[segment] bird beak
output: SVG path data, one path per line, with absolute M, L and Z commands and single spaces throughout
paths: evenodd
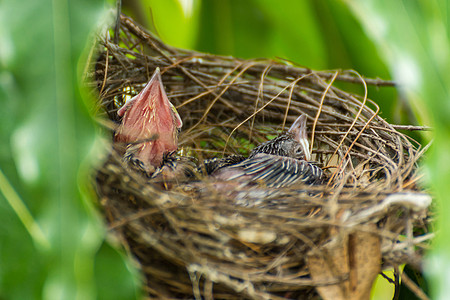
M 303 149 L 303 151 L 305 155 L 305 160 L 310 161 L 311 159 L 311 155 L 309 147 L 310 147 L 309 142 L 306 136 L 299 141 Z
M 311 160 L 311 157 L 310 146 L 307 134 L 306 124 L 307 118 L 305 114 L 301 114 L 295 121 L 290 128 L 288 132 L 292 133 L 294 137 L 294 138 L 301 146 L 304 154 L 307 161 Z
M 136 100 L 144 94 L 149 94 L 149 91 L 158 86 L 161 94 L 161 97 L 166 100 L 173 114 L 174 121 L 177 128 L 180 129 L 183 124 L 181 119 L 176 109 L 173 105 L 168 99 L 163 86 L 161 75 L 159 67 L 157 67 L 154 73 L 149 81 L 143 90 L 137 95 L 127 100 L 123 106 L 117 112 L 120 117 L 123 117 L 125 113 L 129 108 L 133 106 Z
M 159 68 L 156 68 L 155 72 L 145 87 L 139 94 L 128 101 L 123 106 L 118 112 L 118 116 L 123 116 L 122 122 L 117 131 L 115 137 L 115 142 L 134 143 L 144 141 L 136 149 L 138 159 L 145 163 L 148 162 L 153 165 L 157 165 L 162 161 L 163 153 L 177 150 L 177 129 L 181 128 L 182 121 L 174 106 L 170 102 L 164 89 Z M 154 136 L 158 137 L 149 141 L 145 141 Z
M 175 107 L 168 99 L 167 94 L 166 96 L 165 90 L 163 86 L 161 75 L 159 67 L 157 67 L 151 79 L 150 78 L 150 82 L 159 82 L 160 89 L 167 102 L 168 103 L 173 114 L 174 121 L 177 128 L 179 129 L 181 128 L 183 124 L 181 119 Z

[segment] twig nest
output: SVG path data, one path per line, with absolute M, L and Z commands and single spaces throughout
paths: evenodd
M 199 160 L 231 154 L 247 155 L 253 147 L 279 134 L 302 113 L 307 115 L 308 135 L 312 142 L 312 159 L 323 169 L 326 179 L 322 185 L 297 184 L 275 190 L 264 185 L 242 186 L 204 176 L 195 181 L 175 183 L 169 187 L 156 184 L 124 163 L 114 150 L 97 172 L 96 181 L 100 202 L 111 231 L 119 236 L 124 246 L 137 260 L 146 278 L 146 290 L 151 297 L 166 298 L 230 299 L 235 298 L 270 299 L 300 298 L 349 299 L 364 299 L 368 295 L 373 280 L 381 268 L 405 263 L 420 264 L 420 258 L 432 234 L 428 233 L 430 197 L 418 186 L 417 162 L 422 152 L 419 145 L 378 116 L 378 106 L 370 100 L 338 89 L 333 85 L 338 81 L 385 86 L 393 83 L 377 80 L 364 79 L 347 72 L 318 72 L 294 66 L 284 61 L 262 60 L 243 60 L 178 49 L 165 45 L 127 17 L 121 16 L 119 45 L 104 37 L 99 44 L 99 57 L 93 64 L 94 71 L 87 76 L 89 84 L 97 88 L 101 118 L 111 120 L 113 129 L 120 120 L 116 112 L 124 102 L 142 89 L 155 68 L 159 67 L 169 99 L 176 107 L 184 123 L 179 140 L 181 154 L 195 157 Z M 252 205 L 243 205 L 243 199 Z

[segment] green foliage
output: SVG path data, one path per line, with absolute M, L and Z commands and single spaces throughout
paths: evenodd
M 433 144 L 427 156 L 426 164 L 429 177 L 429 184 L 432 188 L 438 202 L 440 219 L 438 224 L 440 229 L 434 249 L 429 256 L 426 272 L 431 280 L 431 285 L 435 299 L 448 299 L 448 271 L 450 264 L 450 230 L 450 219 L 446 216 L 450 215 L 450 203 L 449 199 L 450 191 L 450 161 L 449 157 L 450 149 L 450 100 L 449 90 L 450 84 L 450 70 L 449 9 L 448 2 L 443 0 L 413 1 L 368 0 L 363 2 L 355 1 L 348 1 L 371 37 L 373 38 L 389 64 L 392 73 L 409 100 L 413 101 L 416 114 L 425 124 L 430 124 L 434 127 L 433 136 Z
M 246 58 L 264 57 L 273 58 L 277 56 L 289 59 L 313 68 L 324 68 L 325 46 L 313 13 L 313 8 L 310 1 L 249 1 L 228 0 L 224 1 L 202 1 L 199 38 L 197 44 L 199 50 L 209 52 Z
M 144 26 L 160 36 L 161 39 L 173 46 L 188 49 L 193 49 L 198 30 L 198 17 L 199 1 L 194 1 L 193 6 L 183 7 L 182 1 L 174 0 L 142 0 L 138 1 L 124 1 L 123 11 L 131 15 Z
M 105 234 L 102 224 L 92 211 L 92 200 L 85 187 L 89 184 L 87 171 L 79 166 L 91 159 L 88 155 L 96 138 L 94 125 L 82 100 L 77 67 L 86 65 L 80 58 L 88 40 L 88 36 L 99 22 L 103 9 L 103 1 L 28 1 L 5 1 L 1 3 L 0 64 L 0 99 L 2 110 L 0 133 L 0 164 L 4 177 L 0 175 L 0 215 L 1 221 L 0 246 L 0 299 L 94 299 L 100 297 L 104 289 L 97 289 L 95 282 L 114 278 L 114 273 L 94 272 L 94 260 L 106 257 L 103 251 L 98 252 Z M 136 292 L 132 277 L 128 275 L 116 287 L 129 299 L 135 297 Z M 110 265 L 126 273 L 122 259 L 116 256 L 111 258 Z
M 94 268 L 97 291 L 96 299 L 100 300 L 129 299 L 137 298 L 133 295 L 136 289 L 136 282 L 130 279 L 130 273 L 137 278 L 139 275 L 134 267 L 130 265 L 131 261 L 126 264 L 123 263 L 129 261 L 129 258 L 120 253 L 113 247 L 107 243 L 103 243 L 100 248 L 95 257 Z

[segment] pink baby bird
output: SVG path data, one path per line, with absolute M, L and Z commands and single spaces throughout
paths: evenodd
M 136 163 L 147 172 L 151 173 L 161 166 L 164 154 L 173 151 L 177 150 L 178 132 L 182 125 L 182 121 L 178 113 L 169 100 L 164 89 L 159 68 L 156 69 L 150 80 L 140 93 L 126 102 L 117 114 L 124 117 L 115 135 L 115 142 L 126 144 L 126 149 L 124 155 L 124 160 L 131 160 Z

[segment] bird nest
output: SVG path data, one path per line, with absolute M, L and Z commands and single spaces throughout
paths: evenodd
M 126 100 L 140 91 L 158 66 L 161 70 L 163 82 L 170 100 L 176 107 L 184 123 L 179 139 L 179 154 L 196 157 L 200 166 L 203 159 L 234 154 L 247 155 L 254 146 L 274 137 L 303 113 L 308 116 L 308 133 L 312 146 L 312 159 L 324 170 L 324 184 L 314 185 L 299 184 L 277 189 L 263 186 L 241 186 L 225 191 L 218 189 L 221 182 L 206 176 L 195 181 L 178 183 L 163 188 L 124 163 L 118 153 L 113 150 L 96 172 L 96 179 L 99 202 L 110 229 L 138 262 L 146 280 L 146 291 L 151 297 L 166 298 L 229 299 L 236 298 L 269 299 L 293 298 L 362 299 L 367 298 L 374 279 L 381 269 L 406 263 L 419 267 L 422 255 L 432 235 L 429 231 L 430 216 L 428 210 L 430 198 L 418 185 L 418 160 L 423 151 L 420 145 L 378 116 L 378 106 L 368 98 L 349 93 L 335 87 L 335 82 L 347 82 L 364 85 L 392 85 L 391 82 L 364 78 L 352 72 L 319 72 L 295 66 L 285 61 L 263 60 L 244 60 L 177 49 L 164 44 L 129 18 L 121 15 L 113 41 L 107 35 L 100 38 L 97 60 L 92 62 L 92 72 L 87 72 L 87 83 L 95 87 L 101 122 L 112 133 L 120 120 L 116 112 Z M 237 201 L 237 197 L 248 198 L 245 206 Z

